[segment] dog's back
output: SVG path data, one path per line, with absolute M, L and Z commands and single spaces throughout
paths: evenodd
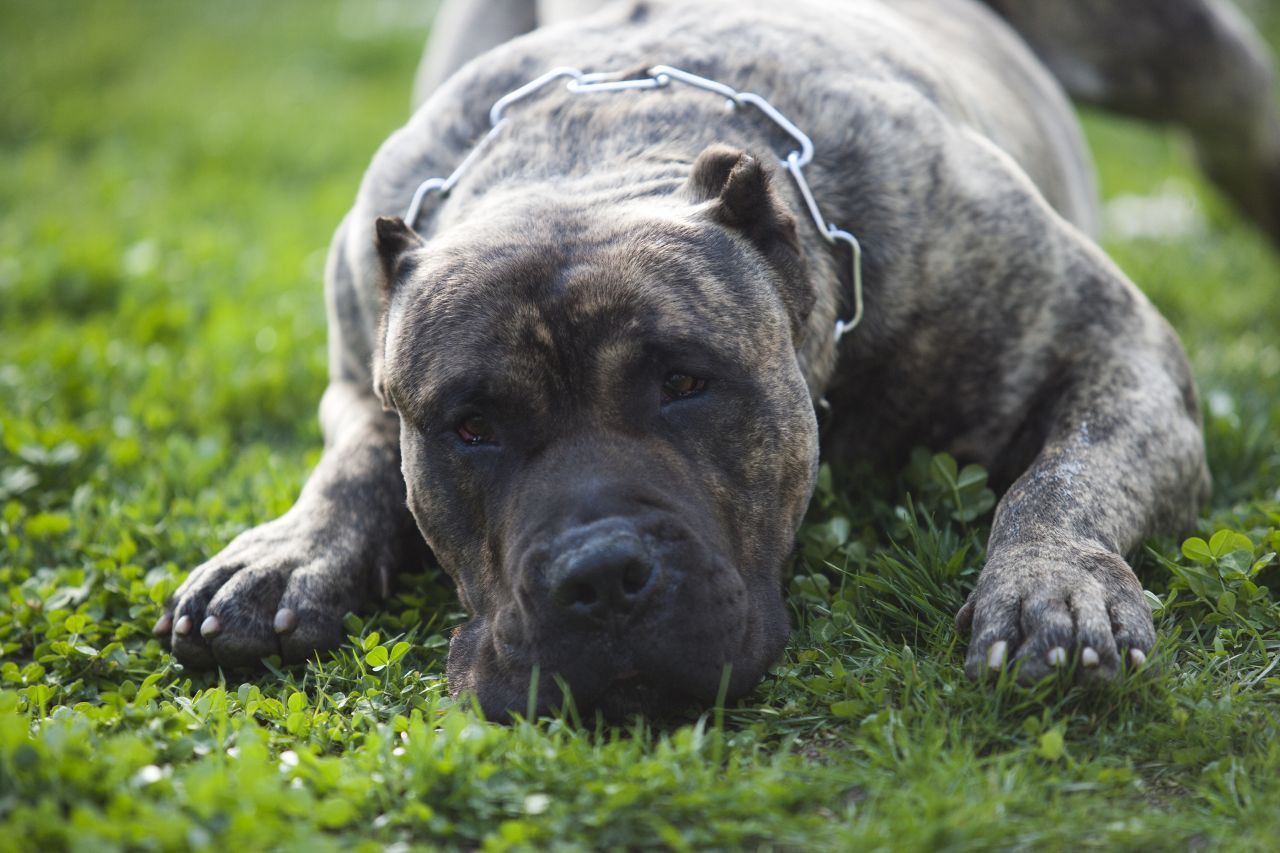
M 775 62 L 803 75 L 852 74 L 912 86 L 956 122 L 974 128 L 1014 158 L 1060 215 L 1091 235 L 1097 223 L 1096 196 L 1089 156 L 1062 90 L 1013 31 L 977 0 L 842 0 L 799 0 L 780 10 L 776 3 L 667 3 L 645 0 L 611 3 L 598 0 L 502 0 L 497 6 L 478 0 L 452 0 L 442 9 L 415 83 L 415 102 L 421 104 L 445 79 L 477 55 L 528 31 L 533 25 L 572 26 L 599 11 L 597 20 L 617 28 L 617 44 L 669 44 L 649 49 L 640 62 L 679 64 L 690 60 L 681 45 L 696 40 L 697 31 L 718 32 L 729 41 L 708 41 L 704 55 L 695 55 L 700 67 Z M 545 66 L 582 64 L 588 39 L 562 39 L 557 52 L 544 58 Z M 730 87 L 751 87 L 750 79 L 724 79 Z M 824 88 L 825 80 L 812 79 L 814 97 Z M 821 124 L 840 121 L 839 115 L 817 118 Z M 589 67 L 586 71 L 619 71 L 632 69 Z M 787 83 L 787 92 L 804 91 Z
M 944 61 L 956 81 L 982 87 L 980 101 L 1010 90 L 1015 111 L 1000 116 L 1006 126 L 1020 114 L 1028 117 L 1047 138 L 1039 144 L 1053 147 L 1056 158 L 1076 161 L 1076 180 L 1068 187 L 1056 187 L 1008 134 L 989 127 L 983 130 L 1009 152 L 1060 210 L 1089 233 L 1096 223 L 1092 182 L 1074 130 L 1058 121 L 1060 94 L 1044 84 L 1044 72 L 1027 70 L 1026 51 L 1013 45 L 1022 39 L 1073 99 L 1146 119 L 1186 126 L 1206 174 L 1275 241 L 1280 241 L 1280 114 L 1274 104 L 1274 71 L 1267 47 L 1243 15 L 1225 0 L 1083 0 L 982 0 L 1017 33 L 1013 36 L 973 0 L 905 0 L 891 4 L 894 11 L 921 24 L 915 32 Z M 484 52 L 541 25 L 584 17 L 609 4 L 608 0 L 448 0 L 443 5 L 415 81 L 414 104 L 419 104 L 459 67 Z M 788 4 L 787 15 L 828 17 L 859 0 L 828 0 L 811 8 Z

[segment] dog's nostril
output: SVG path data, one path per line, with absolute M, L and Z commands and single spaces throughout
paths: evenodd
M 595 587 L 588 583 L 581 582 L 572 585 L 567 591 L 569 594 L 563 597 L 566 603 L 584 605 L 588 606 L 592 605 L 599 599 Z
M 648 565 L 638 561 L 630 561 L 624 570 L 621 579 L 622 591 L 631 597 L 642 591 L 649 581 L 652 572 Z

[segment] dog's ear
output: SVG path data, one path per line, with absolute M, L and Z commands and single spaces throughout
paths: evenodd
M 377 218 L 375 225 L 375 244 L 380 260 L 382 272 L 382 292 L 385 300 L 389 298 L 409 271 L 406 262 L 414 251 L 422 248 L 426 243 L 402 218 L 382 216 Z
M 792 320 L 794 334 L 799 332 L 816 299 L 804 269 L 795 218 L 773 185 L 772 170 L 757 157 L 745 151 L 721 144 L 713 144 L 702 151 L 694 164 L 687 186 L 687 192 L 695 204 L 707 204 L 707 214 L 718 224 L 738 231 L 751 240 L 783 278 L 782 296 Z
M 709 213 L 722 224 L 739 230 L 758 243 L 779 243 L 797 254 L 799 250 L 795 220 L 772 186 L 772 175 L 760 159 L 747 152 L 720 144 L 714 144 L 703 150 L 695 162 L 689 181 L 689 191 L 695 203 L 712 202 Z
M 379 257 L 382 275 L 381 288 L 383 306 L 376 333 L 376 341 L 371 368 L 374 391 L 382 403 L 384 410 L 395 411 L 394 403 L 386 391 L 384 354 L 386 343 L 388 315 L 391 299 L 397 289 L 412 270 L 414 253 L 425 245 L 423 239 L 399 217 L 384 217 L 377 218 L 375 225 L 375 246 Z

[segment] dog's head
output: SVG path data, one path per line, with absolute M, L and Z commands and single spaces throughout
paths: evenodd
M 791 217 L 774 192 L 764 165 L 742 152 L 715 145 L 700 156 L 682 189 L 664 201 L 634 200 L 608 206 L 529 193 L 489 193 L 479 211 L 425 243 L 399 219 L 379 219 L 376 234 L 386 282 L 386 308 L 374 373 L 378 393 L 400 414 L 403 466 L 410 508 L 440 563 L 453 576 L 471 619 L 454 634 L 447 663 L 451 690 L 473 690 L 490 715 L 526 707 L 534 667 L 540 672 L 540 707 L 560 699 L 557 677 L 568 684 L 578 705 L 611 713 L 660 710 L 715 698 L 727 671 L 730 697 L 749 691 L 781 650 L 788 630 L 780 577 L 816 477 L 818 440 L 810 396 L 796 359 L 795 338 L 813 304 Z

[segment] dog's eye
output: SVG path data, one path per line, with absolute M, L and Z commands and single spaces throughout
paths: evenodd
M 462 420 L 456 427 L 456 432 L 463 442 L 469 445 L 475 445 L 496 443 L 495 431 L 486 418 L 481 415 L 471 415 Z
M 681 373 L 674 372 L 667 375 L 662 385 L 662 402 L 666 403 L 695 396 L 703 391 L 707 384 L 706 380 Z

